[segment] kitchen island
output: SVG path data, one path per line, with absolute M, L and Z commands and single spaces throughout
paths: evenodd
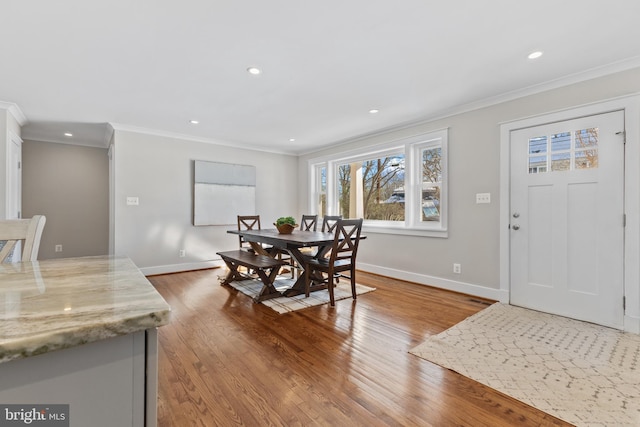
M 157 405 L 157 328 L 169 322 L 170 307 L 130 259 L 123 257 L 101 256 L 38 261 L 12 264 L 0 264 L 0 404 L 21 404 L 27 410 L 33 405 L 69 405 L 69 426 L 155 426 Z

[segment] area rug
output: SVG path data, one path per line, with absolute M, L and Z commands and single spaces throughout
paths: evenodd
M 452 370 L 570 423 L 580 426 L 640 426 L 640 336 L 580 321 L 503 304 L 496 303 L 414 348 L 410 353 Z
M 329 294 L 327 289 L 313 292 L 306 298 L 304 294 L 291 297 L 279 297 L 266 300 L 260 303 L 281 314 L 329 303 Z M 249 279 L 241 281 L 232 281 L 229 285 L 246 295 L 253 298 L 259 293 L 262 288 L 262 282 L 258 280 Z M 334 298 L 336 301 L 348 298 L 352 298 L 350 283 L 340 282 L 334 289 Z M 274 283 L 275 287 L 281 292 L 291 287 L 295 280 L 284 278 L 277 278 Z M 356 294 L 358 295 L 373 291 L 376 289 L 356 283 Z

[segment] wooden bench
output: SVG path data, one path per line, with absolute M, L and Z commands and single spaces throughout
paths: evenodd
M 273 285 L 275 279 L 280 269 L 286 262 L 273 258 L 269 256 L 257 254 L 242 250 L 234 250 L 232 251 L 217 252 L 225 263 L 229 269 L 229 272 L 221 284 L 228 284 L 233 281 L 246 279 L 246 276 L 238 271 L 238 267 L 242 266 L 255 271 L 263 283 L 263 287 L 259 294 L 254 298 L 255 303 L 265 300 L 281 296 L 281 294 Z

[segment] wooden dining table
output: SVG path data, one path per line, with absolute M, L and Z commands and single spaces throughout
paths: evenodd
M 305 293 L 305 278 L 304 271 L 307 267 L 307 259 L 301 250 L 302 248 L 313 247 L 318 248 L 314 256 L 321 256 L 329 250 L 335 237 L 334 232 L 311 231 L 295 230 L 290 234 L 281 234 L 275 229 L 261 229 L 259 230 L 228 230 L 227 233 L 239 235 L 252 246 L 251 247 L 256 253 L 273 257 L 277 256 L 278 251 L 287 251 L 296 260 L 298 268 L 302 270 L 292 287 L 286 290 L 283 294 L 285 296 L 293 296 Z M 311 279 L 310 290 L 311 292 L 322 289 L 326 289 L 326 284 L 316 284 Z M 266 249 L 263 244 L 270 245 Z

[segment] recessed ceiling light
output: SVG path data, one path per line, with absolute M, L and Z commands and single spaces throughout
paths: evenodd
M 72 137 L 74 135 L 71 133 L 67 132 L 63 134 L 65 135 L 64 136 L 68 137 Z
M 370 112 L 368 113 L 372 114 L 376 114 L 380 111 L 377 109 L 372 109 L 368 111 Z
M 199 121 L 197 120 L 190 120 L 189 123 L 191 124 L 195 124 L 193 125 L 198 124 L 199 124 Z
M 295 138 L 291 138 L 290 137 L 289 142 L 295 142 Z
M 541 51 L 534 51 L 528 55 L 528 59 L 536 59 L 542 56 L 543 54 L 543 52 Z
M 248 72 L 253 75 L 257 75 L 261 74 L 261 70 L 259 68 L 255 67 L 249 67 L 248 69 L 247 67 L 247 72 Z

